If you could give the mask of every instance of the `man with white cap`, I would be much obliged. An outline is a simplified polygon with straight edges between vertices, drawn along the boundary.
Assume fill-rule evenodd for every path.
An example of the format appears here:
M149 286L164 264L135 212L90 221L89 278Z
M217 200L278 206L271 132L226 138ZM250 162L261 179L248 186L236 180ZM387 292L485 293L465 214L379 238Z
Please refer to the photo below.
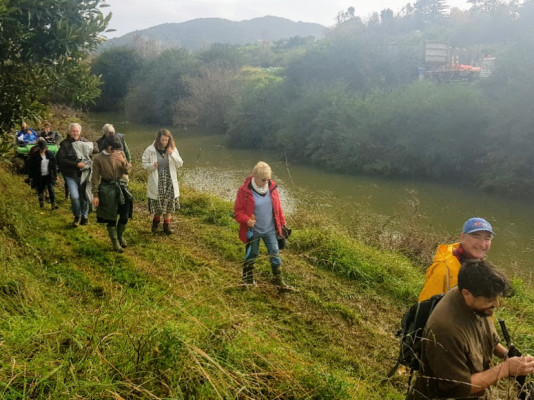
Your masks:
M495 234L490 223L483 218L475 217L467 220L463 227L459 242L451 244L443 244L438 246L432 265L427 269L425 277L425 283L418 300L420 302L426 300L435 295L445 293L450 289L456 286L458 281L458 274L463 261L471 259L483 259L491 248L492 239Z

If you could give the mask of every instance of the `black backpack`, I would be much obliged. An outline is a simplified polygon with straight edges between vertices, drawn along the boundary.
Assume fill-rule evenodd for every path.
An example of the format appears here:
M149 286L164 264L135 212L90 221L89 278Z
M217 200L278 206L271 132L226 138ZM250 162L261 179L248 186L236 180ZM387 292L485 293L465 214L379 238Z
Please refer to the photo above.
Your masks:
M439 301L443 298L444 294L438 294L427 300L418 303L410 307L403 317L401 323L401 329L396 333L396 337L400 337L400 350L396 365L392 368L388 374L388 379L394 374L401 364L410 369L410 382L413 371L419 369L421 352L421 340L426 323L430 315Z

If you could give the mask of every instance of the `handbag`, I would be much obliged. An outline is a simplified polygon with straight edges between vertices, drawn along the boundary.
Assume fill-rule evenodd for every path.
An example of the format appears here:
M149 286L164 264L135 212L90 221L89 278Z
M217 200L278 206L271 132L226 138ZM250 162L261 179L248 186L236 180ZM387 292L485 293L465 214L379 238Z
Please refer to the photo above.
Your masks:
M281 250L285 248L286 246L286 241L289 237L291 235L292 229L285 226L283 226L282 229L282 235L278 234L277 238L279 250Z

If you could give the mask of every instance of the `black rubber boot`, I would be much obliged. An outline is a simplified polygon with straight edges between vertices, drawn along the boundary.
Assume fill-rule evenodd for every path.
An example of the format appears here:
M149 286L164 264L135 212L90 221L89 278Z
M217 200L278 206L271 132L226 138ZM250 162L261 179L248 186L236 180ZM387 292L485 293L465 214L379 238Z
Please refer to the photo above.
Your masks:
M107 226L108 233L111 240L112 246L114 251L119 253L123 253L124 251L122 247L120 245L117 234L117 227L115 226Z
M273 277L272 282L273 285L277 286L280 291L292 291L295 289L285 283L282 277L282 275L280 267L275 267L277 268L272 268L273 273Z
M256 283L254 280L254 266L253 264L245 263L243 267L242 279L242 283L244 286L251 285L256 285Z
M117 223L117 235L119 243L122 248L126 248L127 247L127 243L123 236L124 232L125 232L126 224Z
M163 230L165 234L169 235L173 234L173 231L170 226L170 223L164 222L163 225Z
M152 224L152 225L151 229L152 233L156 233L158 229L160 222L160 220L153 219Z

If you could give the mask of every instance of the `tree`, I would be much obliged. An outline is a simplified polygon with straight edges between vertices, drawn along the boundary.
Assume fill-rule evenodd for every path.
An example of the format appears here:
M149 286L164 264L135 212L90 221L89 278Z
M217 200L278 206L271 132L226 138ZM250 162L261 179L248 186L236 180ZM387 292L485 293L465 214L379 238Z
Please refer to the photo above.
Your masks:
M484 12L492 12L503 6L505 4L503 1L499 0L466 0L468 1L466 2L471 4L471 11Z
M275 147L275 135L279 128L279 121L284 114L286 107L287 96L283 92L283 79L267 71L256 69L243 70L241 76L242 82L240 94L227 113L227 135L230 143L233 147L244 148L266 149Z
M198 69L198 62L187 49L171 49L163 52L157 57L146 64L134 78L137 83L128 93L125 99L125 109L127 117L133 121L147 123L172 124L176 102L188 94L183 78L192 74Z
M237 93L237 83L238 71L233 69L211 64L201 69L198 75L184 77L183 81L189 96L181 98L176 105L176 111L174 115L174 125L192 125L223 129L226 127L225 118L227 111L234 103Z
M448 8L444 0L419 0L414 4L415 12L422 15L430 20L433 20L442 17L447 9Z
M345 11L340 11L337 16L337 23L340 24L352 19L355 18L355 8L351 6Z
M120 109L129 89L132 80L142 67L143 61L135 49L124 47L115 47L101 53L93 62L91 69L94 74L101 76L102 81L101 94L95 106L96 110L102 110L116 111Z
M48 109L47 104L57 99L75 106L86 104L99 95L99 80L89 72L89 67L81 62L87 55L103 39L100 35L107 27L111 14L105 16L100 9L106 4L100 4L102 0L3 0L0 4L0 88L2 95L0 99L0 134L3 140L8 140L7 134L23 120L37 121L45 117Z

